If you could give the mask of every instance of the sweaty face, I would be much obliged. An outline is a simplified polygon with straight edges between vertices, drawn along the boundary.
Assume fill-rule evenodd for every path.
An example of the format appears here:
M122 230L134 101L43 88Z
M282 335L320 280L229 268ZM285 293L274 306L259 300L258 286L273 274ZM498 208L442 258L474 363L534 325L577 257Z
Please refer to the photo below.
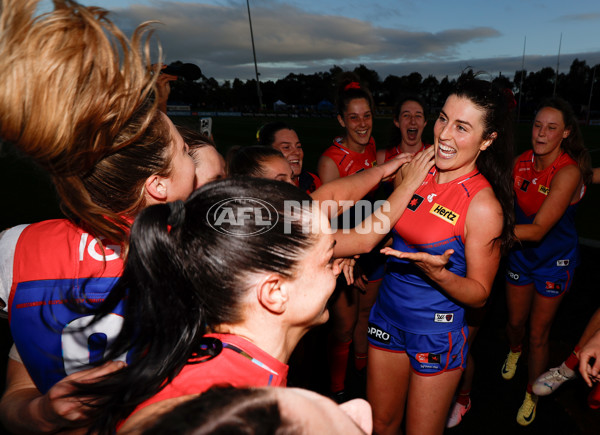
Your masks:
M288 161L284 158L275 156L269 158L262 162L261 166L263 178L271 179L286 182L294 185L293 178L293 172Z
M545 107L540 110L536 116L532 130L532 146L536 156L550 156L554 160L560 152L562 140L569 136L570 130L566 129L562 113L558 110L550 107Z
M294 176L298 176L301 173L304 154L300 141L295 131L290 129L283 129L275 132L274 140L272 147L280 151L284 156L290 165L294 173Z
M297 388L275 388L274 391L277 397L282 416L303 429L303 433L312 434L355 435L371 434L372 430L372 417L370 404L362 399L354 399L339 406L330 399L311 391Z
M451 181L474 170L476 166L476 160L480 153L488 147L494 140L483 140L483 118L484 112L467 98L450 95L447 100L434 126L434 142L435 160L439 173L438 182L443 183Z
M189 196L194 189L195 181L195 167L194 162L189 153L189 149L178 131L168 117L161 113L164 121L168 124L172 141L170 146L171 160L170 174L168 175L167 201L184 200Z
M398 118L394 120L394 124L401 130L402 140L401 148L403 152L411 152L412 150L406 148L411 147L420 147L422 143L422 134L426 124L423 107L418 102L409 100L402 104Z
M207 183L226 177L225 162L224 158L221 155L213 146L209 145L194 149L191 153L195 163L195 171L196 177L195 190Z
M338 121L346 131L345 141L347 142L347 146L351 149L355 148L356 151L363 151L359 148L365 147L369 142L372 131L373 119L371 109L367 100L363 98L358 98L350 101L343 116L338 116Z

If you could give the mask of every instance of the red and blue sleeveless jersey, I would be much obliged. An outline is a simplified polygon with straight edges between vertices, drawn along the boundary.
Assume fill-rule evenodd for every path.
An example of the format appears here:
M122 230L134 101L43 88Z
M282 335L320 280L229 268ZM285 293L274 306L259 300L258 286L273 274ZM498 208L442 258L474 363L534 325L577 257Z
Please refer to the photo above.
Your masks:
M322 154L332 159L336 163L340 177L344 177L355 174L370 168L376 166L376 148L374 139L371 137L363 153L356 152L347 148L342 145L342 137L336 137L331 146ZM332 221L332 229L352 228L367 217L364 211L356 210L358 208L353 206ZM375 200L375 195L380 184L376 184L363 199L373 203Z
M95 306L104 300L122 273L123 267L119 246L104 244L104 253L98 240L68 220L60 219L46 221L26 226L19 236L15 246L8 307L10 328L15 344L23 362L39 390L44 394L57 382L69 374L88 368L95 362L101 361L110 344L117 336L121 328L123 317L123 308L121 303L114 312L91 326L87 326L93 316L86 312L86 308Z
M336 137L333 142L333 144L322 154L332 159L337 165L340 177L348 176L370 168L376 165L376 147L374 139L371 137L363 153L353 151L343 146L341 137Z
M568 206L565 212L558 222L554 225L540 242L523 242L522 246L516 243L509 256L509 261L516 261L532 270L557 266L576 266L579 262L578 239L575 223L575 214L579 200ZM529 224L533 223L537 213L550 191L550 185L553 178L559 170L567 166L578 164L568 154L563 152L549 167L542 171L536 171L534 167L534 156L533 151L529 150L518 157L513 172L513 188L515 195L515 210L516 224ZM583 186L579 199L583 197L586 188Z
M467 276L464 240L464 232L467 213L471 201L479 191L490 186L487 180L476 170L448 183L440 184L436 183L436 169L434 168L427 176L412 198L402 216L394 226L392 248L404 252L426 252L432 255L441 255L448 249L455 249L446 268L462 277ZM386 267L386 273L380 287L377 302L379 311L395 326L405 331L418 334L441 333L464 327L464 308L447 296L443 289L431 282L420 268L410 261L389 257Z

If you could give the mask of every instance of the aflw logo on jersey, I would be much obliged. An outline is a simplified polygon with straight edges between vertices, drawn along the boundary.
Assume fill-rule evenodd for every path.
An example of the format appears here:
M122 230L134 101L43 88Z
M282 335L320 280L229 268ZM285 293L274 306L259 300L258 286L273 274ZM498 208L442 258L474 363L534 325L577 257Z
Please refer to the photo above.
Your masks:
M454 314L452 313L435 313L434 323L452 323L454 319Z
M442 206L435 202L430 211L430 213L435 215L440 218L453 225L456 225L459 215L451 210L446 208Z
M538 192L544 194L544 195L548 195L550 190L549 187L543 186L544 185L539 185Z

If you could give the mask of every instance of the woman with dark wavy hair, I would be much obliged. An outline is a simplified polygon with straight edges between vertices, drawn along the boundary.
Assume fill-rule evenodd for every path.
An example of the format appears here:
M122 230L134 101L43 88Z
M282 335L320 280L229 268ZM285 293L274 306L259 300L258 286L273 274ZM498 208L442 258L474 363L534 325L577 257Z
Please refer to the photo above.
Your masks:
M381 250L389 256L385 275L369 320L369 359L367 383L367 397L373 408L375 432L379 434L397 434L406 413L406 434L442 433L453 396L466 364L468 330L464 316L466 307L482 307L489 297L502 252L511 244L513 222L510 171L513 141L509 108L505 96L489 82L463 75L447 99L434 125L434 145L435 165L394 227L392 247Z

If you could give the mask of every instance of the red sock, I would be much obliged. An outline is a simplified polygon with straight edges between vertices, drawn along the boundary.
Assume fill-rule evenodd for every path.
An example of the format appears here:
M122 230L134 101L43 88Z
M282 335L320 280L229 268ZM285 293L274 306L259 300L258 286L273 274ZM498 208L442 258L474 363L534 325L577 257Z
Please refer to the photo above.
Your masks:
M597 409L600 408L600 383L596 383L592 388L592 389L588 397L588 403L589 407L593 409Z
M521 352L522 350L522 346L520 343L519 345L510 347L510 351L514 353Z
M363 353L355 352L354 358L354 362L356 370L361 370L365 368L367 364L367 358L368 354L367 353Z
M565 362L565 364L569 369L573 370L577 369L576 368L579 364L579 359L577 355L577 353L580 349L580 347L576 345L573 351L570 355Z
M533 394L532 385L533 384L528 383L527 386L527 392L531 394Z
M331 392L336 393L344 390L344 387L350 347L352 340L345 342L338 342L332 340L329 349L329 364L331 380Z
M456 401L457 402L465 406L469 403L470 399L470 389L468 390L461 390L458 395Z

